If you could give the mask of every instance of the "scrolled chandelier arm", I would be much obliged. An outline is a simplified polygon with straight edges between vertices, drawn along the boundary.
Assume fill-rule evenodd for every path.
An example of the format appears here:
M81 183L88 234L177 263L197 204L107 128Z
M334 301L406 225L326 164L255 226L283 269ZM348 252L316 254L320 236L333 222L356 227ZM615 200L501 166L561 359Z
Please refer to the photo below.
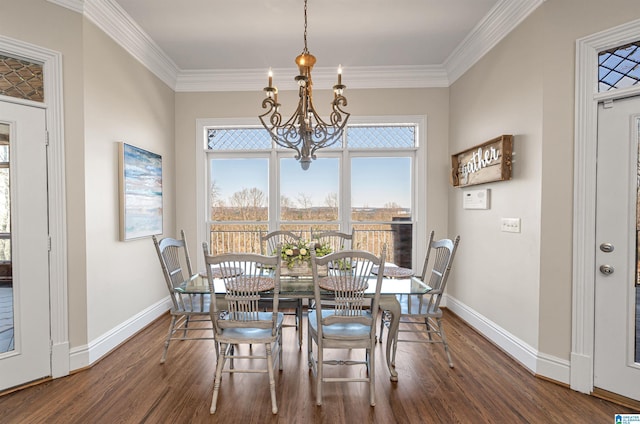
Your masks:
M268 86L264 88L266 95L261 107L267 111L258 117L276 144L284 148L293 149L296 153L295 159L300 161L303 170L308 169L311 161L316 159L316 151L333 145L341 139L350 114L343 109L347 104L347 100L343 93L346 87L342 82L342 70L339 66L337 84L333 86L334 98L331 103L332 107L328 122L324 121L317 112L313 104L311 71L316 61L315 57L308 52L307 45L307 0L305 0L304 17L305 22L304 33L304 50L296 59L300 74L295 77L299 87L299 102L293 115L285 123L280 112L280 105L278 101L278 90L273 84L273 76L270 69L268 79Z

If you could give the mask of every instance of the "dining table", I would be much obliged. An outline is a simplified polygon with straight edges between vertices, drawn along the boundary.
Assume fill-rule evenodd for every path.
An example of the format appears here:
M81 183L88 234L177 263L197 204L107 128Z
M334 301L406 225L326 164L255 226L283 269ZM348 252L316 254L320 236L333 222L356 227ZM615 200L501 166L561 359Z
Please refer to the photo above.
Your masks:
M390 381L398 382L398 373L395 368L395 364L391 359L391 353L394 345L397 341L400 321L401 307L398 297L409 295L425 295L432 289L412 273L409 269L397 267L390 263L389 266L384 268L380 294L379 309L385 311L389 318L389 324L387 340L385 348L386 362L390 375ZM288 275L280 277L279 296L289 298L312 299L314 295L314 278L310 275ZM195 275L175 288L178 293L196 295L211 294L206 271ZM222 296L225 292L225 285L218 269L213 269L213 294ZM371 275L372 282L365 291L365 296L371 298L375 295L376 269ZM265 296L272 294L272 290L264 290ZM237 270L237 274L241 274L241 270Z

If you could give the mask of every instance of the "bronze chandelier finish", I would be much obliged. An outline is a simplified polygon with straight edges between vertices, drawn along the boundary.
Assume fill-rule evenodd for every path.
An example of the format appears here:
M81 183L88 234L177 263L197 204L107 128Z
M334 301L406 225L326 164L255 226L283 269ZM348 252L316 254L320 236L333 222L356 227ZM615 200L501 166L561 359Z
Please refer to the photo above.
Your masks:
M350 114L343 109L347 104L347 100L343 93L346 86L341 83L341 67L338 71L338 83L333 86L334 98L331 104L331 111L328 122L322 119L313 105L312 92L313 84L311 74L312 69L316 62L316 57L309 53L307 46L307 0L304 2L304 48L301 54L295 58L295 62L299 69L299 75L294 77L299 87L299 102L293 115L284 123L278 101L278 90L272 83L272 75L270 70L269 77L269 86L264 88L266 96L262 103L262 108L267 109L265 113L259 116L261 123L267 130L276 144L282 147L295 150L296 154L295 159L300 161L303 170L307 170L312 160L316 159L316 151L333 145L341 139Z

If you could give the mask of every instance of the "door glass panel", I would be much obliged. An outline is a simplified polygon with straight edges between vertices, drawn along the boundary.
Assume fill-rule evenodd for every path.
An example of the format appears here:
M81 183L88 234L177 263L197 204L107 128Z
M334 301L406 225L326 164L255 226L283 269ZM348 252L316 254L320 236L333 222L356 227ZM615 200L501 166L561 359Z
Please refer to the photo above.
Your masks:
M636 118L636 129L638 150L637 169L636 213L636 250L635 295L635 361L636 363L640 362L640 268L638 264L640 260L640 198L640 118Z
M13 293L12 278L11 245L10 195L9 176L9 125L5 124L0 124L0 353L4 353L14 349L14 332Z

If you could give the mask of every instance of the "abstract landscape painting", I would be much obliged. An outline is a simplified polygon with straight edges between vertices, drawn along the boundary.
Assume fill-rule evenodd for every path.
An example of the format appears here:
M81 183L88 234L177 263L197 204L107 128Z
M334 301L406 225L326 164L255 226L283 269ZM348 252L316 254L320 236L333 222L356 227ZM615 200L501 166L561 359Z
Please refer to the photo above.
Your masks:
M120 171L120 237L122 241L145 237L162 233L163 227L162 167L162 156L125 143L119 143Z

